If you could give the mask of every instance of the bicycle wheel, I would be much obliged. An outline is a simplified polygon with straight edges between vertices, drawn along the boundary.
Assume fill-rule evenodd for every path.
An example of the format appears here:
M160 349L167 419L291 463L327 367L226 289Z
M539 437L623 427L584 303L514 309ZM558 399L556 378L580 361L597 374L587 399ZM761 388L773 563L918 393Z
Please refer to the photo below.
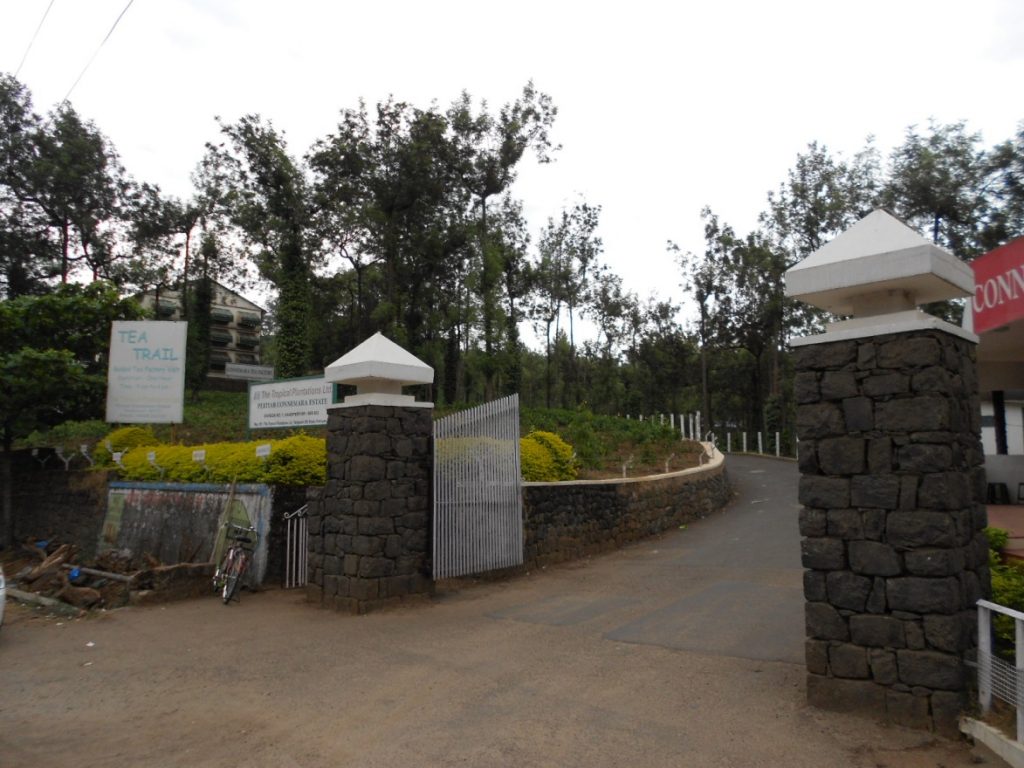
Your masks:
M228 604L233 599L238 588L240 579L244 568L244 555L240 554L233 558L224 576L224 583L222 592L224 604Z

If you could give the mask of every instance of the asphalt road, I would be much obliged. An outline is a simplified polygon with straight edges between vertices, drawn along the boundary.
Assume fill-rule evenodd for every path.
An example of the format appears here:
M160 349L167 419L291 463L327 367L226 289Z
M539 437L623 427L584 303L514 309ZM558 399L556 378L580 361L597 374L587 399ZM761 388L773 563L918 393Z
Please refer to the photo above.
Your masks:
M121 766L556 766L947 766L972 765L966 745L806 707L802 658L803 629L795 464L775 460L729 457L727 467L738 495L729 507L709 518L612 554L512 579L442 591L432 603L357 617L311 608L297 593L278 590L244 597L230 608L211 598L152 608L122 610L73 622L41 619L17 607L0 636L0 767Z

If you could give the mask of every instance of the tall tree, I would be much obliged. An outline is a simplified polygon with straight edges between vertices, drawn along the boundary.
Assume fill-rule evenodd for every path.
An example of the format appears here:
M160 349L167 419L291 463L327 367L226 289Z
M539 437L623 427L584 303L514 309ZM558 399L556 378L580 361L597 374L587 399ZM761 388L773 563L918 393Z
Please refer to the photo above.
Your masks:
M14 441L35 430L74 419L94 418L102 413L111 322L118 319L138 319L143 313L134 301L121 299L115 289L107 283L96 282L88 286L64 285L43 296L24 296L0 303L0 440L3 450L0 456L0 483L2 487L2 519L0 523L0 548L10 544L12 491L11 452Z
M309 337L310 282L318 253L309 242L311 217L309 188L303 169L288 153L284 137L268 122L255 115L247 115L234 124L221 124L229 145L208 145L208 162L217 168L218 177L223 183L220 198L231 222L237 226L250 250L261 276L276 287L277 371L282 378L305 375L311 364L311 345Z

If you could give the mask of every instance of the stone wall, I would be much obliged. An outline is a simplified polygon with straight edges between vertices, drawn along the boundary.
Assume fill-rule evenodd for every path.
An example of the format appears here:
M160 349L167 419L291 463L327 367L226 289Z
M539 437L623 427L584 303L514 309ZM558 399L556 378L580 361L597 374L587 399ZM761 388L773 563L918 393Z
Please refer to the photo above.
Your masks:
M989 594L983 461L974 344L944 332L924 330L896 335L809 345L794 350L799 447L802 554L805 569L807 690L810 703L827 708L862 711L902 725L953 731L964 700L968 671L963 662L976 646L975 601Z
M95 554L107 507L107 482L112 473L97 471L68 471L53 468L54 460L49 461L50 468L39 468L26 454L16 463L12 488L13 533L15 541L44 539L77 544L83 559L91 559Z
M714 462L706 467L644 478L586 482L524 483L523 494L525 535L524 568L535 568L611 550L706 516L726 504L731 495L722 455L718 454Z
M107 510L107 481L118 479L115 471L62 470L53 468L55 459L49 460L47 468L42 468L25 452L16 452L12 493L13 525L15 541L47 539L77 545L82 562L94 559ZM305 504L307 488L275 486L271 488L273 500L264 585L283 584L285 527L282 516Z
M432 455L432 412L431 408L366 405L331 409L328 418L328 481L322 491L311 491L309 513L309 578L306 599L328 607L357 613L431 592L430 518Z

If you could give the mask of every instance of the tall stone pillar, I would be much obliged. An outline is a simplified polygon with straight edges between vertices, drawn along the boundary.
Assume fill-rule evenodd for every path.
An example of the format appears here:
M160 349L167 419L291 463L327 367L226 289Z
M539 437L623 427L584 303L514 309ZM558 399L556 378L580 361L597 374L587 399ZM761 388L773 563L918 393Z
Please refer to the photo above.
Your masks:
M854 319L832 324L825 334L794 341L799 449L802 556L805 569L807 694L810 703L823 708L862 712L898 724L953 733L964 706L969 670L965 663L977 647L975 602L989 593L983 463L975 358L975 336L915 309L913 305L970 292L970 270L883 212L877 211L787 273L787 293Z
M401 385L432 381L433 370L378 333L326 369L326 380L357 385L358 393L328 412L328 482L319 497L311 500L309 516L309 573L307 599L325 606L357 613L432 593L430 549L433 405L401 394Z

